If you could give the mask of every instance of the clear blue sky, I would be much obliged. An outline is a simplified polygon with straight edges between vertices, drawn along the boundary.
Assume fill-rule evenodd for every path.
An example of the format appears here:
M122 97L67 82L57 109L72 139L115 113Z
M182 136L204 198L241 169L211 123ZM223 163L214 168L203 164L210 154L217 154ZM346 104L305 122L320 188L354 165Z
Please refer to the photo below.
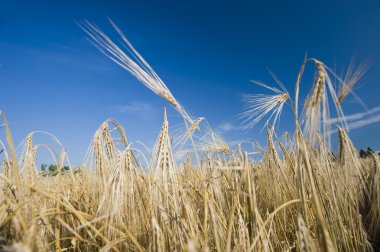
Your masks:
M76 22L86 19L97 24L106 32L112 32L106 17L112 18L161 77L176 97L193 115L206 117L213 126L221 131L228 141L262 139L265 134L259 132L262 125L258 125L247 133L239 131L239 121L234 117L242 111L241 94L267 92L261 88L251 85L249 80L253 79L274 84L266 68L271 69L292 93L298 70L305 54L320 59L333 68L340 69L348 64L355 53L357 62L369 61L373 64L356 91L370 109L380 106L380 2L376 0L352 1L245 1L155 1L77 0L53 1L1 0L0 8L0 107L7 115L15 141L19 144L29 131L41 130L53 133L62 141L74 163L80 163L96 129L106 118L114 117L125 126L130 141L141 140L152 146L159 131L162 118L162 107L168 105L138 82L130 75L105 57L85 39L85 35ZM347 115L359 113L350 134L358 148L370 146L379 151L380 108L367 113L351 96L346 101L344 108ZM282 117L280 131L287 130L291 119L288 107ZM171 124L179 123L175 111L169 110ZM302 96L309 90L309 86L303 89Z

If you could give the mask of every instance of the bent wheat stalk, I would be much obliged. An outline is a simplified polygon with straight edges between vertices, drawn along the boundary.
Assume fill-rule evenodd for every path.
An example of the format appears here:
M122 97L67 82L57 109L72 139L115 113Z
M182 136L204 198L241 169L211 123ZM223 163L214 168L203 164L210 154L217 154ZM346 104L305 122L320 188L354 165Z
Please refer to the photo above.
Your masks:
M158 95L168 102L191 124L194 122L185 110L175 98L166 85L147 62L139 53L112 20L108 20L119 35L124 43L120 46L126 47L126 51L123 50L106 35L101 29L87 21L80 25L82 29L86 32L89 37L89 39L100 51L117 64L129 72L154 93Z

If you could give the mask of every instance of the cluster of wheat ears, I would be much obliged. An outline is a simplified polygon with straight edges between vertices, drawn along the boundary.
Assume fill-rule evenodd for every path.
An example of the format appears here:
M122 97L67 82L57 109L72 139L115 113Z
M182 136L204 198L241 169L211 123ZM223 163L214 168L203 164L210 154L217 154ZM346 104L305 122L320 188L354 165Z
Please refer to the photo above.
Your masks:
M12 251L253 251L369 251L377 249L380 232L380 158L374 155L365 159L360 159L348 135L341 104L364 72L359 68L340 78L323 63L313 58L305 58L295 84L295 94L293 100L279 80L275 78L280 88L275 88L260 82L255 83L275 93L271 95L248 95L244 97L246 106L241 116L249 127L266 117L267 146L253 145L263 158L255 160L239 146L233 151L212 128L205 118L192 118L175 98L166 85L115 25L111 23L120 36L123 47L114 42L96 26L84 21L81 25L90 41L112 60L136 77L144 85L171 104L183 118L184 124L171 132L165 111L161 130L154 148L141 150L128 142L124 129L116 120L108 119L96 131L82 167L62 172L63 164L69 162L65 149L54 136L43 132L31 132L18 149L14 147L9 126L3 113L1 130L6 133L4 140L0 141L2 161L0 169L0 249ZM57 162L58 172L56 176L42 176L36 167L36 154L43 148L49 150ZM279 120L284 104L289 104L294 116L294 134L277 135L273 127ZM315 75L310 94L305 98L304 106L299 110L299 91L304 85L302 79L305 66L315 66ZM33 144L35 134L47 134L60 148L54 148L48 144ZM331 151L330 136L339 137L339 149L335 156ZM335 111L336 119L330 120L329 101Z

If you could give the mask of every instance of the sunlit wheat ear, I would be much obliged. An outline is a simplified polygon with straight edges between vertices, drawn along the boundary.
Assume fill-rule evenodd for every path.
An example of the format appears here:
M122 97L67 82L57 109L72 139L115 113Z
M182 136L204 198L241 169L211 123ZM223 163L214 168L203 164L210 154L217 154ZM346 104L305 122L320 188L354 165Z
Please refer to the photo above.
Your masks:
M88 167L92 167L94 170L96 175L101 179L102 185L106 185L109 177L112 171L116 166L117 158L121 151L115 143L114 139L111 135L111 131L110 126L113 126L117 131L120 137L120 142L122 142L125 148L129 146L124 129L115 119L109 119L104 122L100 126L95 133L91 145L91 147L87 155L85 163L86 163Z
M328 90L335 108L338 120L340 121L336 122L343 127L347 128L347 126L342 109L338 101L338 98L330 78L323 63L315 59L310 59L315 63L316 69L316 75L311 92L305 102L303 112L303 119L305 131L309 142L312 146L316 144L316 136L321 135L328 146L330 146L330 134L331 124L329 120L330 116L329 99L327 91Z
M315 62L317 71L313 86L312 91L308 98L306 99L304 111L305 111L305 121L306 119L305 127L306 131L309 136L309 141L314 141L316 134L320 133L321 116L323 121L327 120L329 119L328 102L326 90L326 79L328 75L321 62L317 61Z
M351 62L343 78L344 79L337 78L339 82L338 101L339 104L342 104L343 100L350 94L354 95L354 96L363 107L366 108L365 104L363 102L353 91L354 87L359 83L367 69L367 66L364 64L360 64L356 69L353 62Z
M253 94L247 94L243 95L243 101L245 104L243 108L244 111L239 116L246 128L251 128L266 116L269 116L267 120L269 122L273 118L272 124L275 125L280 118L283 107L286 102L289 98L289 94L285 90L283 91L273 87L271 87L263 83L255 81L254 83L265 88L270 90L277 94L273 95Z
M177 195L178 184L176 183L177 179L177 170L175 161L174 156L172 151L171 140L169 134L169 126L165 108L164 113L164 119L160 134L156 143L154 150L152 154L151 166L156 179L162 183L166 193L170 193L174 195Z
M271 163L277 167L279 167L280 163L280 159L277 152L276 148L273 141L274 128L271 126L268 127L267 136L268 143L267 150L267 154Z
M28 135L24 143L24 147L20 158L21 164L19 164L21 177L23 182L25 183L29 183L34 186L37 175L36 162L35 157L36 159L36 147L33 146L32 139L32 134L28 134Z
M57 165L57 173L62 174L62 170L63 164L66 161L69 167L70 167L69 172L73 180L75 180L72 171L70 162L64 147L57 137L50 133L41 131L34 131L27 135L18 151L20 172L22 179L25 183L29 183L33 185L37 177L38 172L37 167L36 160L36 156L37 152L41 149L46 149L54 160L54 164ZM40 144L34 144L33 139L37 134L49 137L54 145L48 143ZM58 149L54 147L58 144ZM58 154L61 153L61 156Z
M108 141L103 139L104 131L108 131L108 122L106 121L99 127L94 136L92 142L92 146L90 155L89 159L90 159L88 167L94 167L95 173L100 180L101 178L102 185L105 186L109 177L113 165L112 162L114 162L109 155L110 148L107 148L105 141Z
M136 77L140 82L156 94L160 96L174 106L177 111L189 122L192 124L194 122L185 110L175 98L165 84L151 67L132 45L119 28L110 20L112 26L120 36L122 40L121 45L125 50L121 49L120 46L115 43L101 30L96 26L85 20L81 26L81 27L87 34L89 36L89 40L104 54L113 61Z

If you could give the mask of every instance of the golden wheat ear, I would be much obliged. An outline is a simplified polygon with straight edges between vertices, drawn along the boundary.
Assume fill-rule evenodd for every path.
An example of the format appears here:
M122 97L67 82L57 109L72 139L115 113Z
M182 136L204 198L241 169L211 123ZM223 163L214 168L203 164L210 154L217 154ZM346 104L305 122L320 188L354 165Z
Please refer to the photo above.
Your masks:
M272 91L276 94L272 95L254 94L247 94L243 95L243 100L244 104L243 111L238 117L243 120L243 124L245 124L245 128L251 128L260 121L266 116L269 116L267 120L269 122L273 117L273 126L280 120L281 113L284 105L287 101L289 99L289 95L286 90L282 91L274 87L269 86L261 82L257 81L253 81L253 83Z
M338 100L338 97L336 91L329 75L330 72L334 75L324 63L311 57L307 62L314 62L316 73L311 91L305 101L302 114L302 121L306 135L308 139L308 143L312 146L316 146L318 136L322 136L323 141L330 149L331 145L330 134L331 136L330 108L329 104L332 100L335 110L338 120L336 124L346 129L348 128L341 105Z
M90 41L106 56L124 69L131 73L135 77L145 86L168 102L191 124L194 122L186 111L175 98L166 85L147 62L134 47L112 20L109 20L111 25L121 38L120 46L108 37L101 29L87 21L84 21L80 26L87 34ZM125 50L121 49L125 47Z

